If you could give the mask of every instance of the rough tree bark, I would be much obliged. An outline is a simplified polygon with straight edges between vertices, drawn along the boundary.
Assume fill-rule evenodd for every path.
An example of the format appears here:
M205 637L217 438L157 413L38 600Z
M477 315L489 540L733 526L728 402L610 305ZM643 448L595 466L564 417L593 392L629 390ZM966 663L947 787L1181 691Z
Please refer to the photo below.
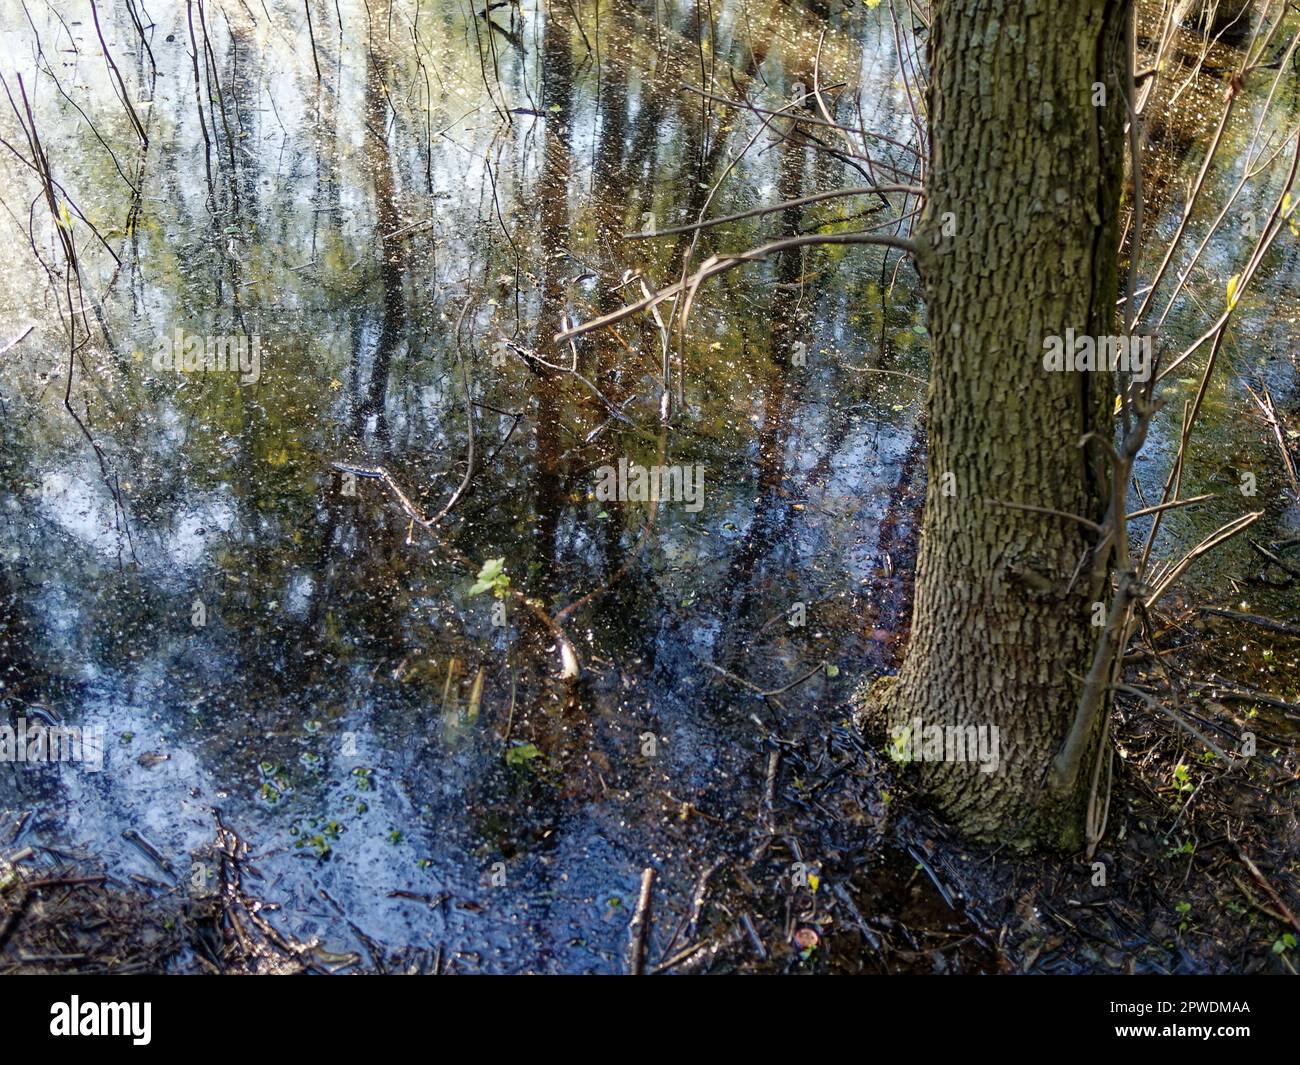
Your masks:
M1092 431L1110 440L1114 394L1109 373L1047 372L1043 367L1044 339L1051 335L1115 335L1131 1L1118 0L935 0L929 47L931 78L928 106L931 160L917 255L934 339L928 399L928 487L918 559L911 641L898 677L873 686L864 699L868 719L892 729L923 725L998 727L1001 766L988 774L976 763L920 761L921 786L957 828L976 838L1073 848L1082 842L1084 807L1098 743L1092 744L1077 785L1064 795L1048 785L1048 770L1068 731L1099 630L1091 626L1092 603L1106 594L1090 557L1096 534L1070 518L994 505L991 501L1025 504L1103 521L1109 474L1098 447L1079 444Z

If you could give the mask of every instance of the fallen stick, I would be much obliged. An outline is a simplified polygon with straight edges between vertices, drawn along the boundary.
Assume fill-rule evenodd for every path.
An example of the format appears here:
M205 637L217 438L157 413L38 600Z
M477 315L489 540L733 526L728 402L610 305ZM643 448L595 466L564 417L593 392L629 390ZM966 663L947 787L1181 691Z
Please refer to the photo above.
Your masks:
M1268 617L1224 608L1202 606L1198 608L1201 613L1249 623L1273 631L1294 636L1300 636L1300 626L1291 625Z
M629 927L628 973L632 975L642 975L644 971L646 938L648 931L651 894L655 878L655 871L653 867L646 867L642 874L638 903Z
M1253 540L1247 539L1249 546L1268 561L1293 577L1300 578L1300 568L1282 559Z
M23 340L35 329L35 324L28 326L24 331L0 349L0 355L4 355Z
M1249 871L1279 910L1296 930L1300 933L1300 922L1279 895L1255 864L1239 845L1234 842L1234 846L1239 856Z
M1288 480L1294 496L1300 500L1300 479L1284 438L1282 427L1278 419L1271 394L1266 386L1263 387L1263 399L1247 384L1247 390L1258 405L1266 421L1274 433L1283 461Z

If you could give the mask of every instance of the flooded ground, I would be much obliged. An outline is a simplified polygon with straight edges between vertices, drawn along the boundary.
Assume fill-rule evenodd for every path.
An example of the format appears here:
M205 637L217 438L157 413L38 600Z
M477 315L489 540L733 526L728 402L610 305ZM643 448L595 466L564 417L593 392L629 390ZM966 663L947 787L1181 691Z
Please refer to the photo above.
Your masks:
M860 969L993 970L1010 967L892 816L889 768L845 727L854 686L898 664L924 473L925 314L911 268L873 249L788 252L705 286L682 338L666 307L565 346L553 334L672 283L713 252L894 214L872 197L814 203L702 232L661 233L699 220L867 181L832 143L723 103L744 96L776 111L814 77L839 87L837 114L880 136L879 166L916 181L915 120L899 64L925 37L879 5L605 3L553 11L503 4L482 15L448 3L197 3L99 4L27 3L0 15L3 72L18 110L26 94L77 250L82 288L66 288L55 227L29 216L41 185L10 153L0 165L8 253L1 267L0 393L0 700L9 719L45 715L106 733L104 766L6 766L0 777L0 844L89 854L135 889L203 897L215 884L218 819L250 844L248 891L278 906L274 926L333 955L439 971L621 972L644 868L656 869L647 969L705 942L692 962L723 967ZM1297 240L1280 241L1242 307L1183 492L1217 497L1164 522L1154 555L1174 558L1242 509L1239 474L1258 475L1261 542L1300 536L1300 512L1269 425L1241 414L1247 384L1275 401L1293 455L1296 424ZM1167 179L1156 232L1175 227L1212 70L1175 125L1152 133ZM1172 338L1195 338L1240 249L1216 236L1165 327ZM605 499L599 485L621 463L678 467L699 494L656 505ZM1243 542L1187 574L1185 600L1229 602L1258 562ZM194 373L174 367L187 338L233 338L243 365ZM1175 401L1138 474L1159 492L1182 415ZM1240 108L1219 185L1236 182L1262 98ZM1294 589L1251 586L1247 610L1296 619ZM1275 142L1295 124L1300 82L1286 79L1268 124ZM820 954L795 927L828 931L823 900L853 937ZM1277 184L1251 184L1241 207L1263 210ZM27 150L15 112L5 113L0 134ZM1284 669L1271 691L1294 702L1297 675ZM489 559L498 589L472 590Z

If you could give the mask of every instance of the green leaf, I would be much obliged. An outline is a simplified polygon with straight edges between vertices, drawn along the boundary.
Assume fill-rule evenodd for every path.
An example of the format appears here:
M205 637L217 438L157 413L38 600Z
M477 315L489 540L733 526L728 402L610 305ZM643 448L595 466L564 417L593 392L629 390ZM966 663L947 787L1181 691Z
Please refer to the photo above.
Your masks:
M533 743L528 743L510 748L506 754L506 764L513 766L522 766L540 756L541 752Z
M471 586L469 594L473 596L508 586L508 578L503 574L505 557L485 560L478 574L476 582Z

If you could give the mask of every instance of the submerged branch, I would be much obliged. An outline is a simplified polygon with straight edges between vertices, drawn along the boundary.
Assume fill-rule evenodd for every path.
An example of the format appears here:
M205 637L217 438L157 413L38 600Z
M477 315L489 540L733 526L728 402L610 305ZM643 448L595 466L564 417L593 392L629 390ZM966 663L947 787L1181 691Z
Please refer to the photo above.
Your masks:
M652 308L669 299L684 293L692 294L705 280L744 264L759 261L779 252L799 247L828 244L835 245L869 244L900 249L910 254L915 252L916 246L912 240L888 234L854 233L797 236L778 240L743 252L711 257L691 276L625 307L555 334L553 340L557 343L564 343Z

